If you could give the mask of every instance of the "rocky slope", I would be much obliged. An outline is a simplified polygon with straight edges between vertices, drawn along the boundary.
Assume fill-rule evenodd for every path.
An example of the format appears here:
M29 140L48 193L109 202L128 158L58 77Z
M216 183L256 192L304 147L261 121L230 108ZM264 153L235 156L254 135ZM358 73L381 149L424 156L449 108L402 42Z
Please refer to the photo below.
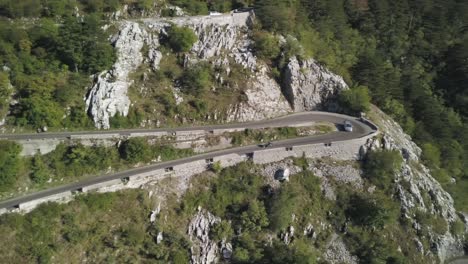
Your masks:
M415 231L419 232L423 228L422 223L419 223L415 213L419 210L440 217L446 221L449 227L444 234L429 233L429 240L431 244L431 248L424 248L420 246L421 253L432 254L429 252L434 252L442 262L454 256L463 255L463 238L450 233L450 226L456 222L462 220L465 224L465 232L468 228L468 222L464 219L460 219L455 208L453 199L431 175L430 171L420 162L421 150L402 129L397 123L374 106L373 111L377 118L378 124L384 135L380 138L374 138L368 141L366 145L362 147L362 156L370 149L396 150L400 151L404 159L403 164L399 173L395 175L396 190L397 188L396 196L401 204L401 210L403 217L410 221ZM419 240L414 243L421 244Z
M293 111L307 111L317 109L334 109L333 99L339 91L348 88L343 78L330 72L312 59L302 60L291 58L284 71L283 83L279 84L272 77L270 69L252 53L249 32L254 16L251 12L212 16L165 18L149 18L138 21L119 21L120 32L111 39L117 48L118 59L111 70L99 74L86 100L87 106L98 128L109 128L109 118L116 114L127 115L131 104L128 94L128 88L132 85L131 74L143 63L148 62L153 70L157 70L162 56L159 46L159 36L164 35L171 23L192 28L198 37L198 41L194 45L189 53L185 55L184 66L189 67L201 61L210 61L214 67L221 67L228 74L233 63L238 64L252 73L245 91L246 100L231 106L225 121L244 121L269 118ZM426 256L436 256L441 261L463 253L462 236L451 233L450 226L461 220L454 207L452 198L431 175L429 170L420 162L421 149L402 131L401 127L378 109L373 109L383 136L370 140L362 149L362 157L371 149L399 150L404 158L404 162L399 173L395 176L396 190L395 197L400 202L402 217L410 222L415 232L420 235L414 241L420 253ZM199 211L188 228L190 237L196 245L192 250L192 263L208 263L219 258L218 245L208 239L207 234L211 225L220 220L206 211ZM362 189L362 181L361 172L348 165L338 166L316 165L309 167L315 174L323 179L321 188L329 200L335 199L334 190L328 179L333 178L337 183L352 184L358 189ZM416 215L418 211L444 219L450 227L442 234L431 231L424 233ZM356 257L350 255L343 243L338 238L327 250L323 258L334 261L356 262ZM291 165L293 171L299 169ZM422 243L429 240L429 244Z
M190 52L185 55L184 67L189 67L200 61L210 61L214 67L221 67L229 76L231 63L240 65L251 73L245 92L246 100L232 105L228 111L226 121L243 121L263 119L286 114L292 110L299 111L318 109L340 90L348 88L342 78L331 73L311 59L303 62L293 58L287 67L285 83L281 84L286 87L284 95L281 91L281 86L272 77L271 70L253 54L251 49L252 41L249 37L249 31L254 20L254 12L245 12L211 16L182 17L170 18L148 18L137 21L122 20L117 22L120 32L111 38L116 48L118 59L111 69L96 76L94 84L86 98L87 108L98 128L109 128L109 119L118 113L123 116L127 116L131 103L127 92L133 82L130 76L142 63L148 62L153 70L157 70L162 56L159 47L159 37L166 35L166 29L172 24L192 28L198 37L198 41L193 46ZM149 50L144 55L143 50Z
M290 102L292 107L296 112L307 111L318 109L327 109L334 110L336 107L333 103L332 99L342 90L348 88L342 77L332 73L312 59L301 61L296 58L292 58L287 66L285 70L284 89L286 97Z

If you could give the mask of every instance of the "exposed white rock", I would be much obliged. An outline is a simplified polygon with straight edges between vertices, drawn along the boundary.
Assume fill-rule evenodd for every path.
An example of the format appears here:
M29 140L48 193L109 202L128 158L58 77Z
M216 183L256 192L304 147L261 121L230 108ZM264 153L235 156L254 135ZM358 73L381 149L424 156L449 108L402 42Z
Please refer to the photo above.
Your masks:
M188 67L201 61L210 61L214 67L222 67L228 75L231 71L230 63L236 63L250 71L251 75L246 87L241 87L245 94L245 100L232 105L225 115L225 121L248 121L265 119L287 114L292 111L291 106L296 111L307 111L330 106L329 101L340 91L347 88L346 84L341 77L337 76L318 64L312 59L300 61L294 57L290 61L285 71L284 89L285 97L280 86L271 76L271 70L263 63L257 60L251 49L252 43L248 33L255 16L253 11L212 16L204 16L164 18L150 18L140 19L139 22L127 21L120 22L120 32L111 39L116 48L118 57L117 61L110 70L97 75L94 83L86 99L87 108L98 128L109 128L109 118L119 113L124 116L128 114L130 103L128 96L128 88L132 85L132 81L128 76L133 72L144 62L150 65L153 70L158 70L160 61L163 56L159 49L159 37L165 35L168 27L172 24L192 28L198 37L198 41L194 44L190 52L185 55L184 65ZM148 50L147 54L142 54L143 47ZM219 82L225 81L218 77ZM180 100L181 96L175 95Z
M306 236L311 237L313 239L315 239L316 235L316 233L315 233L313 225L310 222L304 229L303 233L305 237Z
M293 226L292 225L288 227L286 231L282 232L280 238L281 236L281 240L287 245L288 245L292 242L294 238L295 230Z
M338 235L334 234L333 234L332 238L328 245L326 250L323 256L325 260L329 263L357 264L359 259L355 256L351 255L351 254L342 240Z
M295 57L292 57L289 62L285 70L284 75L285 76L283 85L285 94L293 109L297 112L328 108L327 109L333 110L334 106L329 104L330 99L334 98L340 91L348 88L342 77L332 73L324 67L320 65L313 59L303 60L299 60Z
M265 182L274 189L281 187L281 183L275 178L276 174L279 170L285 170L289 171L289 175L293 175L298 173L302 171L302 169L294 164L294 163L291 159L287 159L282 161L273 163L266 164L259 172L264 178Z
M248 121L266 119L284 115L291 111L291 109L281 92L281 88L278 83L267 74L267 69L263 66L260 71L253 80L250 81L248 86L252 88L245 90L246 100L231 108L231 112L228 114L227 121Z
M319 177L333 177L337 182L345 184L351 184L355 188L362 189L363 185L363 180L361 176L362 171L358 169L351 164L329 164L324 162L317 164L310 164L309 169L314 172L315 175Z
M177 6L168 6L167 8L170 10L172 10L174 16L183 16L185 15L184 10Z
M163 233L162 232L158 232L156 239L156 243L159 244L162 242L163 238Z
M156 211L152 211L150 215L150 222L153 223L156 221L157 214Z
M153 38L135 22L126 21L121 24L119 33L113 37L112 41L115 46L117 54L117 60L110 70L100 73L96 78L94 84L89 93L86 99L87 108L93 119L97 128L109 129L109 119L118 113L125 117L128 113L130 102L127 93L132 81L129 77L129 74L136 70L141 64L144 58L141 51L145 43L153 46L157 46L158 42L157 38ZM153 68L159 62L157 53L153 52L152 58Z
M196 264L206 264L215 263L217 260L218 245L215 241L211 241L209 237L209 233L211 228L214 224L218 223L222 220L220 218L213 215L209 212L200 208L197 213L190 222L188 229L188 234L193 244L191 248L191 263Z

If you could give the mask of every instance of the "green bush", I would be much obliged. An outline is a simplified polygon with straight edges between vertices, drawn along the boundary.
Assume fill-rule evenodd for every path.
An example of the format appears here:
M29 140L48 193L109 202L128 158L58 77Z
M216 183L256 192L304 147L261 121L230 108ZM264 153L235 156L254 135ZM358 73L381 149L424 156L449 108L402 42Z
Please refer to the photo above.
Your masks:
M135 138L131 138L121 144L119 150L121 158L132 163L143 162L147 162L151 160L152 156L151 149L148 144L147 140L144 138L139 137Z
M441 153L438 147L430 143L426 143L422 145L422 157L426 164L431 168L438 168L440 165L440 159Z
M4 191L13 186L16 182L17 178L17 174L21 165L21 160L19 155L21 151L21 146L15 142L9 141L0 140L0 191Z
M31 167L31 174L30 176L33 182L37 184L43 184L47 181L48 181L51 176L48 167L45 163L41 154L37 154L33 157Z
M363 86L359 86L350 89L342 91L339 96L339 101L342 107L344 107L348 111L353 114L357 114L361 112L365 112L369 111L370 107L370 102L371 98L369 94L368 88Z
M280 52L280 47L279 40L275 36L270 33L263 31L256 31L258 32L254 32L253 37L254 41L254 48L256 55L260 57L261 58L269 60L273 60L279 56Z
M220 241L224 240L229 241L233 235L234 233L232 228L230 222L223 220L222 221L214 225L210 230L210 238L216 241Z
M176 52L187 52L191 49L193 45L198 39L196 35L193 31L193 30L187 27L179 27L175 25L172 25L168 30L168 37L167 41L170 47Z
M450 230L453 235L460 236L464 234L465 234L465 224L459 219L458 219L450 225Z
M206 1L198 0L170 0L169 2L174 5L178 6L185 9L189 13L193 15L204 15L208 14L209 11L208 6Z
M219 161L215 161L217 162L212 163L210 168L213 172L218 173L220 173L222 169L221 162Z
M255 199L249 202L247 210L241 214L241 220L242 226L245 230L250 231L259 231L263 228L269 225L269 223L266 211L263 203Z
M245 140L245 138L244 133L240 132L235 132L232 134L231 143L231 144L235 146L239 146L243 144Z
M383 239L380 233L370 232L360 228L350 227L346 239L347 243L351 248L351 252L357 256L362 263L392 263L401 264L406 263L406 260L402 254L398 249L398 242L390 239Z
M212 70L209 64L201 63L187 69L181 78L182 85L184 86L184 91L190 94L195 95L200 97L208 91L213 85L213 81Z
M401 165L403 161L401 154L397 151L391 151L385 150L383 151L372 151L368 153L363 165L365 177L371 181L371 183L384 190L388 190L391 188L395 173L399 170Z
M415 220L419 223L420 223L423 229L423 235L427 235L429 234L429 230L431 230L437 234L441 235L446 233L447 232L449 228L446 220L442 217L441 216L422 211L423 210L417 210L415 213Z

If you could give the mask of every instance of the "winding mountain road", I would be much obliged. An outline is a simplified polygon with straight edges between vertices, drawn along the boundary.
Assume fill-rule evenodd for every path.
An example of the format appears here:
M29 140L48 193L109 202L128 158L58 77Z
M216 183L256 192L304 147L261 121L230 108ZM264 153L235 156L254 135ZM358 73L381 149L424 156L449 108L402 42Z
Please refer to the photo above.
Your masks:
M170 131L172 132L197 130L212 131L218 129L236 129L247 128L251 129L271 127L280 127L293 126L313 122L328 122L333 123L340 127L345 120L349 120L353 126L353 132L336 131L328 134L275 141L271 148L280 148L319 143L325 143L350 140L366 136L376 131L376 127L371 124L349 116L331 113L321 112L305 112L290 115L278 118L254 122L196 127L189 127L168 129L102 131L78 132L43 133L37 134L18 134L0 135L0 138L12 140L43 139L47 139L68 138L73 135L95 135L118 134L123 136L131 133L140 132ZM79 190L84 187L105 182L110 180L123 179L134 175L175 166L194 161L210 159L219 156L230 154L238 154L242 155L262 149L257 145L251 145L249 146L237 147L200 154L189 157L176 160L163 162L143 167L128 170L112 174L108 174L84 179L76 182L3 201L0 202L0 209L7 208L11 208L23 203L50 196L67 191L74 191Z

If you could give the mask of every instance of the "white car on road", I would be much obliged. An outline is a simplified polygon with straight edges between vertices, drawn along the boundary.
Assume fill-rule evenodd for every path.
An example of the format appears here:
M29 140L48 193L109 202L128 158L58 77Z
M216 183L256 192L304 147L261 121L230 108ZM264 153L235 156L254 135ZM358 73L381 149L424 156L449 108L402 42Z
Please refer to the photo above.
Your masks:
M347 121L344 121L343 126L344 126L344 130L348 132L352 132L353 131L353 127L350 121L349 120L345 120Z

